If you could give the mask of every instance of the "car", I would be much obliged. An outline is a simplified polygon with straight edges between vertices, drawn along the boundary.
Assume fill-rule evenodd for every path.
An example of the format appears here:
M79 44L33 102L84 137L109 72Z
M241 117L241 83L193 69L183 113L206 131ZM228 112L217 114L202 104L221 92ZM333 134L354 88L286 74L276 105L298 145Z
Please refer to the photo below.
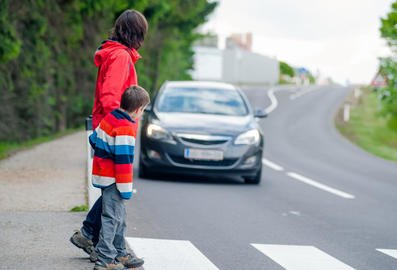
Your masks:
M167 81L162 86L146 109L141 121L141 149L139 161L139 177L144 178L150 178L157 174L167 173L193 175L243 176L245 183L259 184L261 180L262 166L262 156L264 144L264 136L256 119L266 117L265 111L259 109L254 112L243 92L238 88L230 84L218 82L188 81Z

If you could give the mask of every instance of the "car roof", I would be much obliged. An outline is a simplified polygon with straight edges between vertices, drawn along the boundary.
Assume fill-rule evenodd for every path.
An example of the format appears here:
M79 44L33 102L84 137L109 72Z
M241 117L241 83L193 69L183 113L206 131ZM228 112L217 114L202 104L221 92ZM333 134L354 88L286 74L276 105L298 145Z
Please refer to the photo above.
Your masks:
M236 87L231 84L221 82L203 81L168 81L165 83L166 87L192 87L211 88L218 88L223 89L236 90Z

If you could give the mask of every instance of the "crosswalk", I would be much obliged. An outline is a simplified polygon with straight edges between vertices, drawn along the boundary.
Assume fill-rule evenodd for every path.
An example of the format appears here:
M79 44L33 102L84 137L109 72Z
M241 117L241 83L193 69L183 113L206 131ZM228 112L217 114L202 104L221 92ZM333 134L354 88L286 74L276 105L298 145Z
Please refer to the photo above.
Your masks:
M379 251L396 259L397 259L397 250L393 249L376 249Z
M165 270L219 270L219 268L214 264L197 248L189 241L183 240L156 239L147 238L125 237L130 248L134 251L136 255L145 259L145 270L156 270L160 269ZM353 270L356 269L352 267L320 249L314 246L294 245L275 245L251 243L246 245L255 249L278 264L283 268L289 270ZM375 249L379 252L397 259L397 249ZM397 268L397 260L396 262L396 270Z
M139 256L144 258L145 262L145 270L157 269L168 270L177 270L181 269L198 270L219 270L216 266L201 253L190 241L157 239L139 238L126 238L129 246Z
M255 244L251 245L286 269L295 270L322 269L320 270L353 270L355 269L345 264L340 261L317 248L313 246L280 245L273 245Z

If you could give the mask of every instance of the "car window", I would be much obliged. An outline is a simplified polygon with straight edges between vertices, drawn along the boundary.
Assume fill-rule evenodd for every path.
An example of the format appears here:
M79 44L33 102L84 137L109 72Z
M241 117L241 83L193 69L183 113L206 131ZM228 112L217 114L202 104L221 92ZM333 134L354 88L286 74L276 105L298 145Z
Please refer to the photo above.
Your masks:
M160 95L156 107L159 112L172 112L195 113L214 114L225 115L240 116L247 115L248 111L247 107L244 101L238 91L234 90L214 88L206 88L188 87L184 88L180 87L165 88Z

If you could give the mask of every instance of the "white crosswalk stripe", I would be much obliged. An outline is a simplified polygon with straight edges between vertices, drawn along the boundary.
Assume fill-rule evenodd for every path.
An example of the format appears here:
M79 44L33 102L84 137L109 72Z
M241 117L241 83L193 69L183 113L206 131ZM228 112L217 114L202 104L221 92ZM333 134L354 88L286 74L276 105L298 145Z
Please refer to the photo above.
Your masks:
M378 251L390 256L396 259L397 259L397 250L395 249L377 249Z
M351 270L355 268L353 268L345 264L317 248L313 246L305 246L283 245L274 245L254 244L250 244L254 247L277 263L283 267L288 270L319 270L317 269L326 270Z
M219 270L216 266L201 253L190 241L174 240L139 238L134 238L126 237L126 240L129 246L138 257L143 257L145 261L144 268L146 270Z
M145 261L144 268L146 270L219 270L212 262L189 241L183 240L155 239L149 238L138 238L126 237L126 241L130 247L138 257L143 257ZM250 245L285 269L290 270L355 270L352 267L337 259L314 246L294 245L275 245L252 243ZM397 259L397 249L375 249L380 252Z

